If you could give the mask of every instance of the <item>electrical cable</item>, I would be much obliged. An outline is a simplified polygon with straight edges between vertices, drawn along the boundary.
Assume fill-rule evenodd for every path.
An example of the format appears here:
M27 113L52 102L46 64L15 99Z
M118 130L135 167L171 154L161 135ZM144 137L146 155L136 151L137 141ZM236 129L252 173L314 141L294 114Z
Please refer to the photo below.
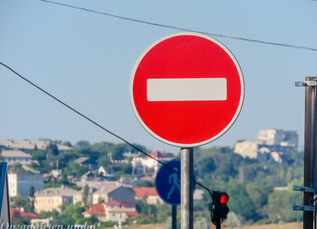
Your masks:
M58 98L42 88L15 71L15 70L0 61L0 65L1 65L8 69L16 75L42 92L50 97L77 114L87 120L91 123L110 134L119 139L138 151L151 158L179 175L180 175L180 172L174 169L174 168L159 160L147 153L140 148L131 143L122 137L109 130L96 122L90 118L64 102ZM210 190L205 186L198 182L194 181L196 185L198 185L202 188L208 191L212 199L212 194Z
M302 49L312 51L317 51L317 48L308 47L304 46L288 44L282 43L265 41L261 40L245 38L241 37L227 35L212 33L195 30L189 29L182 27L175 26L157 23L128 17L117 15L105 12L90 9L76 6L57 2L49 0L39 0L46 3L49 3L66 7L84 11L111 17L123 20L135 22L160 27L168 28L183 31L190 31L204 34L216 37L238 40L249 42L264 44L269 45L280 46L284 47Z

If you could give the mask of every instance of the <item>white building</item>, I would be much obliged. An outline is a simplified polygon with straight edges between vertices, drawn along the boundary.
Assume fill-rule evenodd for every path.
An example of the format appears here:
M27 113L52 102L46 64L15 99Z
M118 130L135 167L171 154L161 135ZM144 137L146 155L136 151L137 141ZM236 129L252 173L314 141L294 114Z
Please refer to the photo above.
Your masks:
M34 187L34 191L40 190L43 186L43 176L40 174L23 174L9 173L8 176L8 182L9 196L12 197L20 196L24 198L27 198L31 187L32 185Z
M245 158L247 157L253 159L258 159L259 161L263 161L272 160L279 163L283 162L283 157L290 151L298 149L298 134L294 131L287 131L279 129L269 129L267 130L260 130L257 139L254 141L241 141L236 143L234 147L234 152L240 155Z
M34 149L42 150L46 150L47 148L52 142L48 140L14 140L8 139L6 140L0 140L0 148L10 149L21 150L36 150ZM71 147L60 144L56 144L58 150L61 151L65 151L73 149Z
M157 159L157 160L165 162L172 160L174 157L174 155L170 153L165 153L167 152L162 153L158 151L154 151L149 155L154 158L148 157L137 157L133 158L132 163L133 169L133 173L137 175L146 175L155 176L155 175L158 171L161 165L158 161L154 160L153 159L153 158Z
M239 141L241 142L237 142L234 147L234 152L240 155L244 158L249 157L247 158L255 159L257 158L258 144L256 142L246 141Z
M108 221L121 223L126 221L127 218L133 216L137 216L138 214L136 210L136 207L134 203L125 202L113 201L114 200L103 203L97 204L92 205L88 210L82 213L83 214L85 218L90 218L91 216L95 216L101 222L108 222Z
M35 194L34 209L35 207L35 213L55 211L54 210L60 211L62 206L64 203L71 204L75 204L79 202L83 203L82 202L83 195L83 191L79 191L62 186L63 187L55 188L50 188L38 191ZM87 197L90 198L90 196Z
M132 188L126 186L108 185L104 185L99 188L99 189L92 193L92 203L94 204L98 204L98 203L111 201L113 200L121 202L126 202L135 203L135 193Z
M32 164L31 155L18 150L2 150L1 152L1 156L3 161L8 163L8 165L15 164L13 163L27 164Z
M298 135L296 131L287 131L280 129L270 129L266 130L260 130L258 136L257 140L256 140L258 144L265 145L275 145L287 147L294 147L297 151L298 145Z

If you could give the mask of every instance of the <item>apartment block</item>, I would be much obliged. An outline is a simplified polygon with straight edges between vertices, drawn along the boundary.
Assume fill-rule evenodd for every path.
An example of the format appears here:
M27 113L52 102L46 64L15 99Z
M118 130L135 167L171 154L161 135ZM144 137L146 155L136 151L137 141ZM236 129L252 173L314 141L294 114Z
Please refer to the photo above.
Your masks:
M240 141L235 144L234 148L234 152L240 155L245 158L247 157L253 159L258 159L259 161L263 161L272 160L278 163L282 163L283 159L288 152L293 151L298 149L298 135L296 131L290 131L279 129L270 129L266 130L260 130L257 139L253 141Z
M8 176L8 182L9 196L12 197L20 196L24 198L28 198L29 191L32 186L34 187L34 191L38 191L42 188L44 183L42 174L25 174L9 173Z
M61 186L63 187L57 188L50 188L38 191L35 194L34 208L36 213L44 212L48 212L56 210L59 211L61 207L64 203L73 204L75 204L82 201L82 191L78 191L68 188Z

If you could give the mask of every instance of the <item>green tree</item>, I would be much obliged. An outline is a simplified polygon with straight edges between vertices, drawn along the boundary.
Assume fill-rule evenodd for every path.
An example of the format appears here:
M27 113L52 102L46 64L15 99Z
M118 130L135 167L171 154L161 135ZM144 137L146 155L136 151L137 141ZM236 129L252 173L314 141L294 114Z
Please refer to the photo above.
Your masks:
M132 172L132 164L130 163L125 163L121 164L118 164L114 166L113 167L115 177L118 179L122 176L127 174L131 174Z
M27 201L20 196L15 196L17 197L10 197L10 203L11 207L20 207L27 208Z
M256 214L257 212L257 218L256 216L255 220L259 220L259 219L264 217L266 215L263 213L263 209L265 205L266 207L268 200L268 195L273 191L273 187L266 184L258 183L250 183L246 185L246 190L248 194L248 195L252 201L255 208Z
M264 210L269 220L269 222L274 223L288 222L295 221L301 221L302 219L302 213L294 212L292 209L293 204L297 202L302 199L302 195L301 193L297 193L286 191L274 191L269 195L267 207Z
M138 181L135 186L138 187L154 187L154 182L153 181L145 180L140 180L142 181Z
M228 204L230 211L232 211L239 215L244 217L247 220L253 220L258 218L256 211L255 206L252 200L247 192L245 185L242 184L232 179L227 183L225 185L224 190L229 194L230 198Z
M84 210L80 205L80 203L78 203L74 205L68 205L64 206L61 214L62 220L63 218L64 225L68 225L81 224L83 225L86 221L86 220L82 214L83 210Z
M35 193L34 186L31 186L29 190L28 196L28 200L30 207L30 211L33 212L34 212L34 202L35 198L34 198L35 196L34 195Z
M74 151L82 155L89 155L89 154L91 151L90 147L90 143L87 141L82 140L78 142L77 142L74 148Z
M266 184L258 183L250 183L246 185L246 190L249 196L257 208L261 208L265 205L267 204L268 198L268 194L272 192L273 191L273 187Z
M17 173L21 173L21 172L23 173L25 171L20 163L16 163L14 164L9 166L8 169L10 172Z
M83 202L86 209L89 205L89 186L86 184L83 189Z
M121 143L116 145L112 148L111 153L111 155L113 160L123 160L124 158L123 153L128 152L129 150L129 149L125 143Z
M204 158L204 159L199 161L198 172L198 174L206 174L214 172L214 171L216 168L215 163L213 159L214 158L208 157Z
M57 156L59 153L58 149L56 144L52 143L50 143L47 147L46 152L47 150L47 154L55 156Z
M71 142L67 141L66 141L62 143L62 145L70 147L72 147L72 146Z
M139 213L144 216L146 216L145 218L149 219L150 217L154 223L156 219L155 216L156 216L158 211L156 207L153 205L149 205L143 200L137 200L136 203L136 208L138 212Z
M10 217L12 217L12 221L13 225L19 226L24 225L30 225L30 218L26 217L21 217L19 212L18 211L14 211L13 215Z
M81 148L88 149L90 147L90 143L89 142L84 140L81 140L77 142L75 146L77 148Z
M97 160L98 165L101 166L106 166L111 164L108 154L108 153L103 154L105 155L100 156Z
M163 203L164 204L156 205L157 207L156 222L160 223L165 222L167 218L171 216L171 205L170 205Z
M78 164L72 161L73 162L68 163L68 166L64 169L64 173L66 176L70 176L70 175L75 177L79 177L86 173L88 170L88 168L81 166Z

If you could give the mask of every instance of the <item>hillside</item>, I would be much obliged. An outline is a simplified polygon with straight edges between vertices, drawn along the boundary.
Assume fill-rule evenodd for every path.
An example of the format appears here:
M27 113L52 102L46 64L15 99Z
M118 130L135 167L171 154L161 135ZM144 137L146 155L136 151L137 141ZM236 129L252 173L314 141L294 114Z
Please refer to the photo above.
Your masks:
M293 222L302 220L302 214L293 212L292 205L302 202L302 194L291 191L294 184L301 185L303 181L303 152L290 152L285 155L281 164L268 160L263 162L253 159L244 158L237 154L229 147L212 147L210 148L196 148L194 155L194 169L196 180L211 190L217 190L227 192L230 197L228 204L230 210L227 221L230 226L259 223L264 224L284 222ZM139 153L126 144L116 144L104 142L91 144L86 141L81 141L72 146L69 142L63 142L72 149L61 153L57 147L57 143L53 141L45 150L36 149L27 151L38 164L32 164L33 169L49 176L54 169L59 169L63 172L58 180L48 179L43 188L67 186L71 188L82 189L73 183L89 172L95 173L99 166L110 167L113 172L113 179L134 181L130 184L137 187L154 186L154 174L136 174L132 162L131 154L145 159L145 155ZM163 223L171 213L164 205L154 205L148 206L141 201L136 201L136 208L139 212L138 223ZM208 192L204 190L203 200L194 204L194 217L204 218L210 223L210 214L207 209L211 199ZM13 172L23 172L19 166L10 166L9 170ZM87 164L77 163L77 159L87 158ZM138 145L144 152L152 153L144 147Z
M302 223L297 222L295 223L276 224L257 225L251 225L247 226L235 227L235 229L286 229L284 228L291 229L302 229ZM160 224L147 224L145 225L141 225L129 226L126 228L133 229L163 229L165 228L164 225ZM209 224L209 229L214 229L216 228L212 223L210 226ZM228 227L224 226L223 229L228 229L232 227Z

